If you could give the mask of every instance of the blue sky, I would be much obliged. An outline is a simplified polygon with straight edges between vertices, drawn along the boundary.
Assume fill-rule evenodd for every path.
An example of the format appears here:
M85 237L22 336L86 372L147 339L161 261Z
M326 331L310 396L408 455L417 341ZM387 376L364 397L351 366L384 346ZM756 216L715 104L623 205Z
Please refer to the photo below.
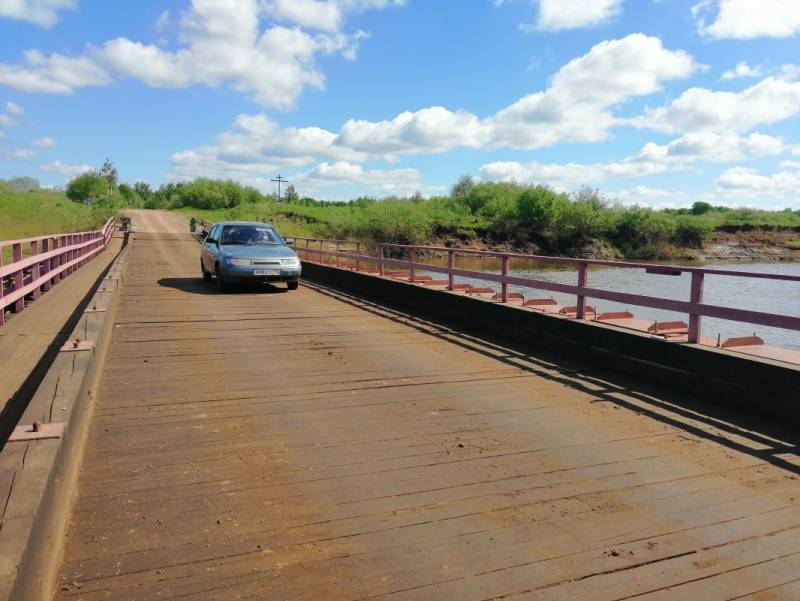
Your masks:
M719 204L800 208L800 1L796 0L383 0L142 0L136 3L93 0L0 0L0 177L30 175L49 185L61 185L73 175L110 157L126 181L146 180L153 184L202 176L232 178L271 192L270 179L280 172L302 193L328 199L444 192L463 173L479 179L545 183L566 192L590 185L623 202L678 207L703 199Z

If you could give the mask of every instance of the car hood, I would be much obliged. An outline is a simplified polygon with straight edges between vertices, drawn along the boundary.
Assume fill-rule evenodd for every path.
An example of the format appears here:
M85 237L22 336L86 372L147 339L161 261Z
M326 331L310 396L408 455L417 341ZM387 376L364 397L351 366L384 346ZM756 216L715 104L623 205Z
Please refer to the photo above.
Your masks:
M281 258L279 259L293 258L297 256L295 252L286 246L255 245L251 246L241 245L220 245L221 252L225 257L232 258L262 259L271 258Z

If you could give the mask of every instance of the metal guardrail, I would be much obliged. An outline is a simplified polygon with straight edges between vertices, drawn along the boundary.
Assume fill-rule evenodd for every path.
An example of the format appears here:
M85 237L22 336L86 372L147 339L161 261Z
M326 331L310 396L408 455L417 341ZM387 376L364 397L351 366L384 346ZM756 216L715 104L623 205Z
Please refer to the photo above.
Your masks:
M377 275L384 276L387 267L406 269L410 271L410 281L415 281L415 272L420 270L448 275L448 289L455 289L456 277L473 278L501 284L500 302L509 302L509 285L575 295L577 299L576 317L581 320L587 316L587 298L604 300L689 314L688 342L699 343L702 330L702 317L710 317L733 321L800 331L800 317L707 304L703 302L705 276L712 275L800 282L800 276L728 270L715 268L693 267L601 260L579 259L441 247L381 243L369 244L339 240L294 237L295 248L304 260L343 267L343 261L351 261L351 268L360 269L362 263L377 265ZM589 267L594 266L644 270L649 273L674 276L686 273L692 275L689 299L684 301L590 287L588 283ZM510 275L509 270L512 259L536 260L574 266L577 270L577 283L572 285ZM460 255L500 258L501 274L456 268L456 258ZM418 262L417 256L421 253L447 255L447 267ZM407 259L389 258L386 250L406 255ZM374 255L362 253L363 248L374 248ZM354 247L346 251L345 246Z
M14 240L0 241L0 325L4 324L7 307L16 313L24 309L26 296L36 299L54 285L93 258L108 246L114 231L115 218L111 217L100 230L73 233L57 234ZM10 263L2 265L3 249L11 247L12 259Z

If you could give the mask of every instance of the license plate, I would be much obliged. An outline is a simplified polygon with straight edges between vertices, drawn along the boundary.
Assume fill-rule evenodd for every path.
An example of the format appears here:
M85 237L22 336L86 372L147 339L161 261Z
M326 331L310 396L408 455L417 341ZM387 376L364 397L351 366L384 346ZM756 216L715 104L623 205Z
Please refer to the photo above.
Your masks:
M280 269L254 269L254 276L276 276L280 275Z

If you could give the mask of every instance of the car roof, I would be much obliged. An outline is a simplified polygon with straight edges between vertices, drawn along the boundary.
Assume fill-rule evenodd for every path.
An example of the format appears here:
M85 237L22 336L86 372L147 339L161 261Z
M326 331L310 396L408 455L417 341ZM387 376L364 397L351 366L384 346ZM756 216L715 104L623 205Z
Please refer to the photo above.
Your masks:
M267 223L252 221L225 221L221 222L218 222L214 225L228 226L226 225L239 226L245 226L243 225L252 226L262 226L273 227L271 224Z

